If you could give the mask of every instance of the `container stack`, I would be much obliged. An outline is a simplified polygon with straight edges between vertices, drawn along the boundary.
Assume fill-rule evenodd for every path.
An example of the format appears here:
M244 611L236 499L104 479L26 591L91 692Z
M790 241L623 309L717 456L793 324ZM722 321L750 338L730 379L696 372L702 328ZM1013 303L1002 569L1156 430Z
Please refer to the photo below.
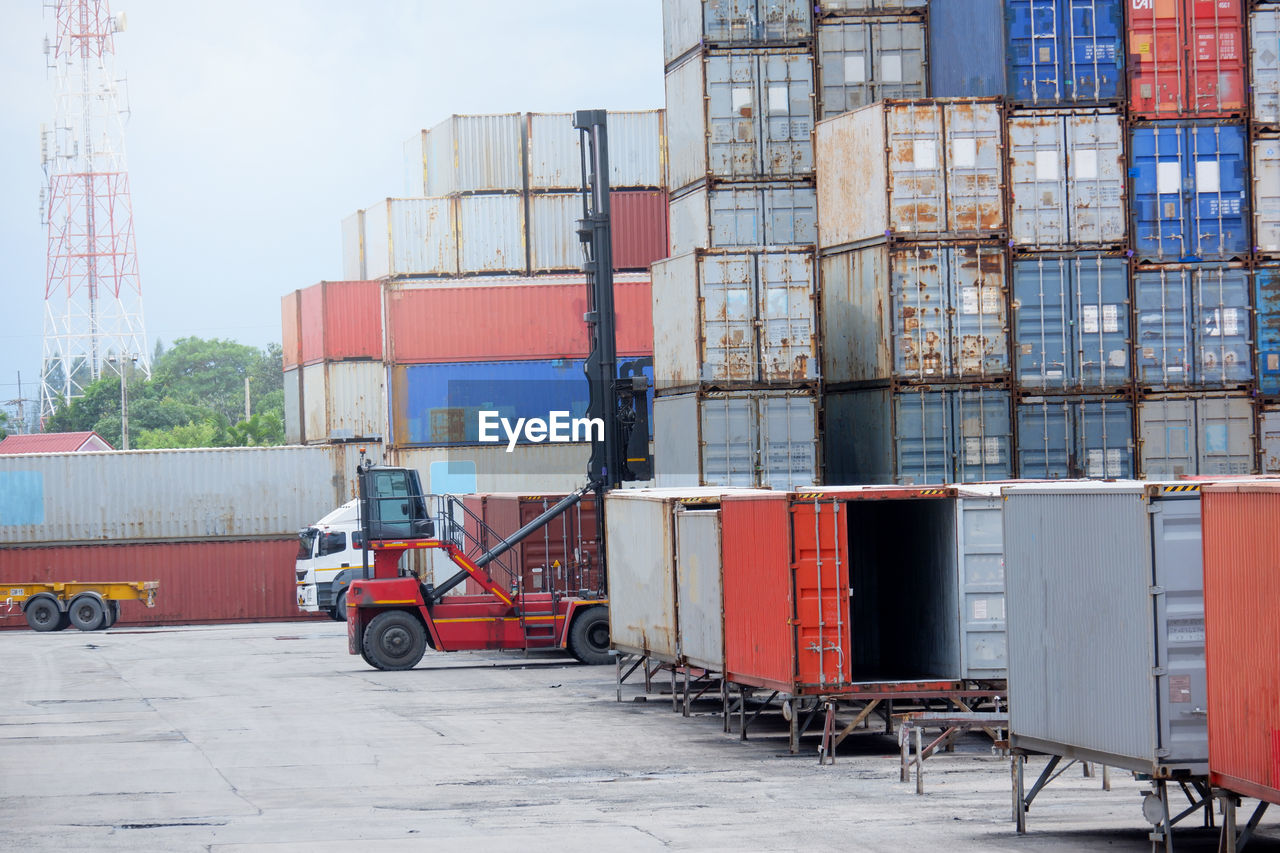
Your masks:
M1251 92L1252 202L1254 233L1254 284L1258 395L1257 399L1258 433L1262 473L1280 474L1280 2L1269 1L1257 4L1249 15Z
M814 20L808 3L798 0L745 0L733 3L670 0L663 5L672 257L653 266L654 353L657 396L654 403L655 464L658 486L804 486L818 477L818 359L814 265L815 215L812 131L815 115Z

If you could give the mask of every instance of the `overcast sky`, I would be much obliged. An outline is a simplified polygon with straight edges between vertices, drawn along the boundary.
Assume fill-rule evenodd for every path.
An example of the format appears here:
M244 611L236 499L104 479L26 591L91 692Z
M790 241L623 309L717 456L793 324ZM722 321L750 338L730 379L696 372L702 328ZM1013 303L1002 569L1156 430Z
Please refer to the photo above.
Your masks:
M413 132L457 113L660 108L663 104L660 0L224 0L196 3L167 0L116 0L110 9L127 12L127 31L116 36L117 72L126 75L131 116L125 131L149 347L185 336L228 338L259 347L280 339L280 296L289 291L341 275L340 220L377 199L403 194L402 144ZM0 46L0 283L5 321L0 328L0 405L16 396L19 370L27 399L37 399L42 345L46 236L39 219L39 126L53 121L52 81L46 74L41 44L52 23L39 0L4 0Z

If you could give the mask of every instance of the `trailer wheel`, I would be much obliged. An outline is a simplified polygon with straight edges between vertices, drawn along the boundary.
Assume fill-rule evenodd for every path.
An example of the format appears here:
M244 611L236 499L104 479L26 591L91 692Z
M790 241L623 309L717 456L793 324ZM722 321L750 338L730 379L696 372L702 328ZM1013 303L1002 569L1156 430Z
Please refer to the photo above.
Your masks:
M56 600L48 596L36 596L29 601L25 609L25 617L28 624L33 630L41 632L49 632L59 630L63 627L63 615Z
M345 588L338 596L333 607L330 612L331 617L334 621L345 622L347 618L347 597Z
M598 605L587 608L577 616L572 624L568 640L569 651L575 658L585 664L597 665L610 663L612 659L609 653L610 641L608 610L603 606Z
M420 621L410 613L399 610L390 610L379 614L373 618L365 629L362 646L364 659L379 670L404 670L413 668L423 657L426 647L426 631Z
M71 624L81 631L94 631L103 627L106 620L106 609L101 599L95 595L82 594L73 598L68 607Z
M104 630L112 627L119 621L120 607L120 603L116 600L110 600L105 603L105 619L102 628Z

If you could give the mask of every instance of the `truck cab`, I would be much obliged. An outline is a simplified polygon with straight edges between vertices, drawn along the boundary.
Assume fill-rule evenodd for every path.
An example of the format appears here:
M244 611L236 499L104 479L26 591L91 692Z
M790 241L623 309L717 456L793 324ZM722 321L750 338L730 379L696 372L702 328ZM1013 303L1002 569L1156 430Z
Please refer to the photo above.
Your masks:
M327 514L314 524L299 531L299 549L296 560L297 603L300 610L307 612L327 611L336 622L346 619L346 591L351 582L364 576L363 542L359 519L359 500L351 500Z

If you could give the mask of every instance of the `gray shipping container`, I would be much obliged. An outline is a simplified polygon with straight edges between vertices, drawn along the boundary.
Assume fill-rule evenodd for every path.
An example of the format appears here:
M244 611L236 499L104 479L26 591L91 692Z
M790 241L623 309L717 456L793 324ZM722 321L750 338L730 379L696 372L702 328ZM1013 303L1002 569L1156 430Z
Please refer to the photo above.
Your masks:
M1099 479L1134 478L1135 472L1134 410L1131 401L1118 394L1063 397L1024 397L1016 403L1018 477L1033 479L1058 479L1091 478Z
M1072 247L1118 247L1125 244L1127 229L1125 198L1126 165L1121 114L1114 110L1031 110L1011 112L1008 120L1011 241L1015 247L1037 250Z
M807 52L747 51L696 55L666 74L668 157L667 186L674 191L711 179L754 181L811 179L815 171L811 135L814 123L814 79L812 55Z
M1252 196L1254 223L1254 242L1256 255L1265 259L1280 259L1280 136L1266 136L1255 139L1252 144L1253 152ZM1276 14L1280 16L1280 7L1276 7Z
M1280 128L1280 5L1262 5L1250 13L1250 23L1252 114L1253 121L1258 125Z
M682 661L688 665L723 673L724 667L723 570L721 543L721 522L719 508L709 509L686 506L676 510L675 519L678 635Z
M818 482L818 401L816 393L804 391L739 391L731 392L696 392L656 398L653 405L656 484L663 489L706 485L785 489L806 487Z
M923 98L927 93L927 28L923 17L893 16L822 18L817 25L819 92L819 118L832 117L880 100Z
M821 258L821 283L824 377L828 385L893 379L927 382L948 380L981 381L1007 377L1010 367L1007 320L1008 293L1005 249L995 242L904 242L846 251Z
M816 190L812 187L787 182L743 185L721 185L713 188L699 187L669 201L671 253L673 257L697 250L773 246L813 246L817 240Z
M819 0L816 4L817 10L821 15L840 15L877 13L881 14L888 13L903 14L924 12L929 4L929 0Z
M295 445L303 443L303 427L304 417L302 405L302 376L303 370L299 365L283 371L284 420L285 438L286 444Z
M1194 475L1246 475L1256 472L1254 416L1250 398L1246 395L1198 394L1170 394L1141 398L1137 404L1140 467L1141 475L1151 479L1171 479Z
M1011 395L1006 388L975 386L916 386L912 387L867 389L827 394L823 400L825 419L823 456L826 462L825 481L829 484L893 483L907 485L1005 480L1014 476Z
M303 431L300 439L310 444L359 439L382 438L388 434L387 368L382 362L366 361L344 361L340 362L322 362L301 367L301 403Z
M692 50L702 46L726 48L767 44L780 46L801 44L812 38L812 21L807 0L663 0L662 7L664 31L664 63L668 66Z
M1207 773L1208 739L1204 712L1206 700L1200 511L1197 486L1163 486L1123 481L1008 486L1004 491L1004 553L1008 619L1010 746L1162 776L1178 771L1197 774Z
M1151 389L1232 387L1245 385L1254 378L1253 339L1251 329L1252 298L1249 272L1242 267L1208 264L1188 264L1157 267L1137 267L1133 287L1137 310L1137 351L1135 363L1138 385Z
M420 135L425 172L424 187L426 196L443 196L461 193L486 192L518 192L524 190L523 114L513 113L493 115L455 115Z
M1257 405L1260 453L1261 459L1259 472L1266 475L1280 475L1280 404L1259 401Z
M816 300L812 253L807 251L777 251L712 254L694 253L654 263L652 270L654 330L654 380L658 391L702 387L720 388L811 383L817 380Z

